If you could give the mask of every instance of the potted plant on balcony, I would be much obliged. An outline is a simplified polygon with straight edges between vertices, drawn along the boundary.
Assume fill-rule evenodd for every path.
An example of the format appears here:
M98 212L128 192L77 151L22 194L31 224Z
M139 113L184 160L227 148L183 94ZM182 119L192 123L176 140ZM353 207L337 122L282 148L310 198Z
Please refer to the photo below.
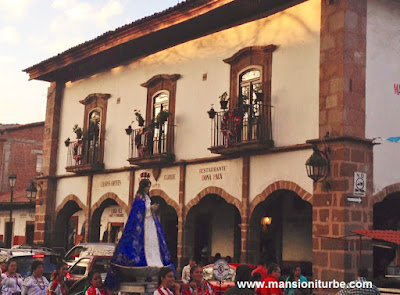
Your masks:
M210 119L214 119L214 118L216 114L215 109L214 111L213 105L211 105L211 109L208 111L207 112L209 116Z
M224 110L227 109L227 106L229 99L227 92L226 91L221 95L219 96L221 108L222 109Z
M136 110L135 108L134 113L136 117L137 122L138 120L138 124L140 127L144 126L144 121L145 121L140 112L140 110Z
M78 126L78 124L75 124L73 128L73 132L76 133L77 139L81 139L82 135L83 135L83 131L81 127Z
M171 114L172 113L167 110L160 110L160 111L157 115L155 121L155 123L159 126L163 125L167 120L168 118Z

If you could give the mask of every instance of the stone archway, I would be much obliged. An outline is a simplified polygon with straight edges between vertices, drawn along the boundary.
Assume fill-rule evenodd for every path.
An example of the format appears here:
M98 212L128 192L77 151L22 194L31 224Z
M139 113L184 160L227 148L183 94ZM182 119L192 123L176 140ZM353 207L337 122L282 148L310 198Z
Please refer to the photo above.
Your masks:
M374 202L373 207L373 229L378 230L392 230L396 231L400 230L400 184L393 184L376 194L373 199ZM381 243L377 243L375 248L373 246L373 274L375 278L382 277L388 274L392 274L396 272L395 268L388 265L396 265L395 259L396 255L396 247L389 243L381 247Z
M56 209L56 214L55 229L56 227L55 236L52 245L58 247L63 247L67 250L75 244L76 238L78 234L77 229L76 231L78 221L76 216L73 221L71 218L76 212L83 210L86 216L87 208L76 195L68 195L63 201ZM75 224L70 224L73 222Z
M249 223L249 231L247 243L248 247L248 262L253 264L276 262L280 264L283 274L288 275L291 267L298 263L300 264L303 272L308 275L312 275L312 206L310 202L305 200L311 200L311 195L306 192L296 185L292 183L285 185L277 185L275 184L268 187L251 203ZM261 219L266 216L271 217L273 222L267 226L261 226ZM284 189L280 189L280 187L285 187L298 188L296 192L292 190ZM297 192L302 192L302 198ZM261 196L265 197L261 201ZM266 196L266 192L271 192L267 195Z
M119 231L123 229L123 226L126 221L123 217L124 215L128 216L129 212L129 209L125 202L124 202L114 193L109 192L105 194L92 206L90 222L89 241L92 242L98 242L106 238L107 242L112 235L113 240L117 235ZM110 219L103 226L102 221L102 217L105 210L112 206L117 206L122 209L123 212L116 212L114 217L109 217ZM101 229L102 225L104 233L103 238L100 237Z
M212 258L216 253L220 253L222 257L229 256L238 263L240 261L241 247L241 231L240 227L241 221L241 202L221 189L216 187L212 187L203 190L192 200L188 204L186 208L184 246L185 259L192 256L204 264L212 262Z

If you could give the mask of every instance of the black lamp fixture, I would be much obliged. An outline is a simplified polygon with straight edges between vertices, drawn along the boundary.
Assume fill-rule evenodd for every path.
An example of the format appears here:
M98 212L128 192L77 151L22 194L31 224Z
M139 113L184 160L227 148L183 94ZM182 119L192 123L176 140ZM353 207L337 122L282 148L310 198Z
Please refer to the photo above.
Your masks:
M211 104L211 109L208 111L207 112L209 116L210 119L214 119L214 118L216 114L216 112L213 107L213 104Z
M125 129L127 135L130 135L131 134L133 129L132 128L130 124L128 127L128 128Z
M32 180L26 190L26 196L29 200L31 202L36 200L37 192L38 191L36 186L37 186L41 189L39 190L42 191L42 187L40 183L36 183L33 181ZM39 200L41 199L40 197Z
M309 177L315 182L322 181L326 179L328 177L330 168L330 164L328 156L329 148L327 147L323 150L325 151L320 151L314 143L312 147L314 151L314 152L306 162L306 168L308 177Z
M70 143L70 138L68 137L64 142L65 146L68 147Z

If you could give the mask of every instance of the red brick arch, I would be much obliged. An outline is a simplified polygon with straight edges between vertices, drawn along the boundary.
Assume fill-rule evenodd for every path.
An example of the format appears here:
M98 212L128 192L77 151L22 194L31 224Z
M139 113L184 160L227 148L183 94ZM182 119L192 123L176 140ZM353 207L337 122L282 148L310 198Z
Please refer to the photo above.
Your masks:
M250 204L250 211L249 215L250 217L253 212L253 211L257 205L263 201L273 192L279 190L289 190L294 192L301 198L305 201L306 201L312 204L312 199L313 195L308 192L295 183L294 182L286 181L278 181L271 184L252 200Z
M400 192L400 183L396 183L387 186L383 189L373 196L372 203L373 204L383 201L386 196L393 193Z
M88 210L87 206L83 204L83 203L76 195L72 194L71 194L67 196L57 208L56 211L56 215L63 209L67 202L72 201L74 201L85 213L86 214Z
M199 203L200 200L204 197L209 194L215 194L220 196L226 200L229 203L233 204L239 211L242 216L242 202L240 201L236 198L231 195L221 188L213 186L211 186L204 189L200 192L197 195L197 196L188 203L185 208L185 217L186 219L188 213L193 206Z
M179 210L179 205L172 199L162 190L158 189L154 189L149 192L150 197L156 196L160 196L161 197L165 200L167 204L174 208L177 214L178 214Z
M129 208L126 203L119 198L115 193L109 192L107 193L105 193L92 207L91 213L93 216L94 211L99 208L104 201L108 199L112 199L120 206L124 209L127 215L129 215Z

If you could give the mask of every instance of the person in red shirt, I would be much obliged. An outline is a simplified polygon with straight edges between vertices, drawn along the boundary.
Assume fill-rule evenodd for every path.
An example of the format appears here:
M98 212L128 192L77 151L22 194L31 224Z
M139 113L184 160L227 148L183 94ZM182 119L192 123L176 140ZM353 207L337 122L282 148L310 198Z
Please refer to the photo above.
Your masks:
M266 277L263 281L264 282L264 286L261 290L261 295L282 295L282 290L283 289L279 288L279 283L278 279L280 278L281 274L281 270L278 264L274 263L271 263L268 267L268 273ZM276 284L276 286L268 286L268 284L273 282L277 283Z

